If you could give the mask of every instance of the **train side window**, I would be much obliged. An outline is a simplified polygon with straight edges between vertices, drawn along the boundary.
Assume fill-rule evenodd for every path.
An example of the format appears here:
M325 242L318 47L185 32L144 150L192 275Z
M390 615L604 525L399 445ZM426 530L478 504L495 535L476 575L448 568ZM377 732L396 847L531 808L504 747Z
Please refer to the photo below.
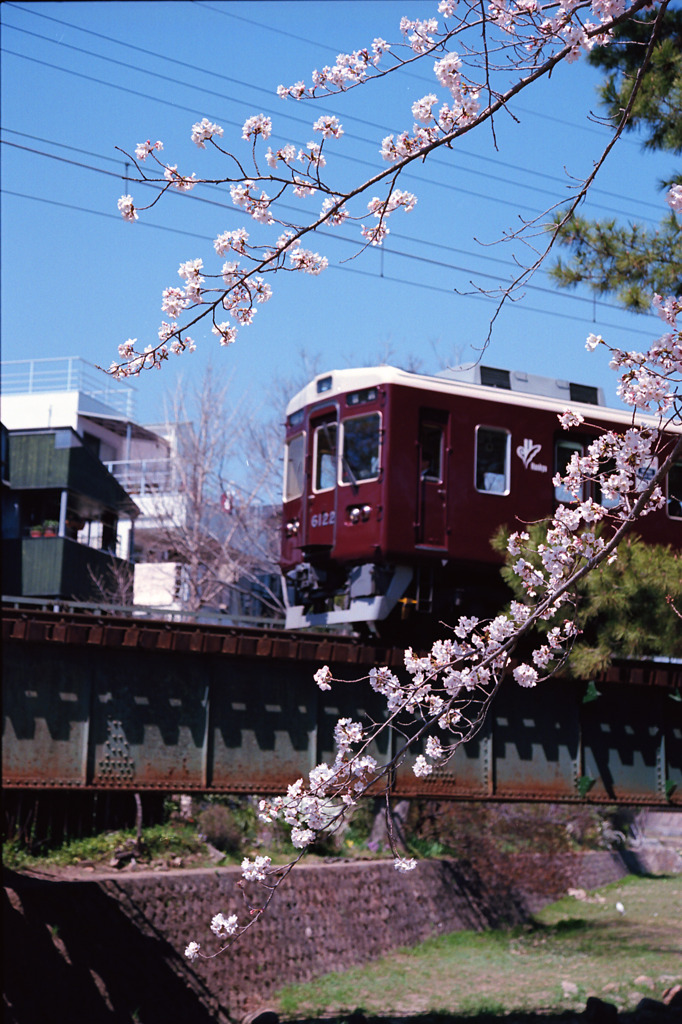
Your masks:
M380 413L373 413L347 420L343 422L342 475L342 483L349 483L376 478L379 474L380 462L379 458L380 446Z
M421 422L419 427L420 475L421 479L442 482L443 447L444 429L442 425L431 423Z
M337 480L337 423L324 423L315 429L315 458L314 489L318 491L327 490L335 487Z
M585 448L581 442L569 439L562 439L556 442L555 455L555 473L564 477L574 452L582 456ZM577 500L581 501L585 499L584 486L576 496L564 486L560 484L555 486L555 500L560 503L571 503Z
M305 434L299 434L290 440L285 447L284 499L284 501L291 501L303 495L304 484Z
M682 519L682 462L678 462L671 467L667 479L667 498L666 507L667 515L671 518Z
M504 495L510 492L510 434L508 430L479 426L476 429L475 480L476 491Z

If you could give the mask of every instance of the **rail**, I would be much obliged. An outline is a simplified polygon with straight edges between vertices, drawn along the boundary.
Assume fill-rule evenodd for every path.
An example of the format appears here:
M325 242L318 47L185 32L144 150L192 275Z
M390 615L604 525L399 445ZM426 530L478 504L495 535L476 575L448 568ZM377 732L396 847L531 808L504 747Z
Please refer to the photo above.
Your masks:
M125 605L103 602L95 602L3 595L1 599L3 612L11 610L40 613L60 613L67 616L74 615L86 615L128 619L132 621L147 620L159 620L178 623L223 626L238 626L279 629L283 628L283 620L272 617L227 614L204 609L195 611L179 610L172 610L167 607L136 605Z
M2 393L6 395L32 394L56 391L80 391L102 402L131 419L135 419L136 389L127 382L116 381L95 365L79 357L60 357L39 359L2 361Z
M178 494L179 486L178 474L174 460L169 458L155 459L107 461L103 463L106 468L118 481L127 493L131 495L151 495Z

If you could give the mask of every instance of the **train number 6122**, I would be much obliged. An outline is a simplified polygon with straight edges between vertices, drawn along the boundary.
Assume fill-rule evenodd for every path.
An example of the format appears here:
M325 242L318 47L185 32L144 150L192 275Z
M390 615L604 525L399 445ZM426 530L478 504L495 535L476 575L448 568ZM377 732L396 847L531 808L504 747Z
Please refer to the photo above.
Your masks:
M312 516L310 522L311 528L322 527L335 524L335 511L332 510L331 512L317 513Z

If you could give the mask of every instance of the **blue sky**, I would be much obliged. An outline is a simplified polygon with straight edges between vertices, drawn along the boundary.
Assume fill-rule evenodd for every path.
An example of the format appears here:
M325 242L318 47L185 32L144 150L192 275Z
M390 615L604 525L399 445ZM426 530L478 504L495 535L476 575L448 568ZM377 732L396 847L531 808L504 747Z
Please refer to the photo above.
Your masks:
M436 2L328 0L321 2L162 2L6 3L2 5L2 359L77 355L108 366L127 337L156 341L162 289L179 284L178 263L198 257L217 264L211 240L244 222L223 192L199 188L189 196L171 195L132 226L120 219L115 202L124 191L144 202L144 189L124 182L126 167L117 145L131 152L139 141L163 139L165 158L190 174L218 176L218 160L190 143L191 124L205 116L225 127L224 144L237 141L245 118L260 111L273 116L273 142L304 144L313 137L310 125L323 111L338 114L346 131L328 160L329 178L354 183L385 167L378 154L383 135L412 127L411 104L435 87L426 68L314 105L278 100L275 88L310 76L311 70L375 38L397 39L400 16L430 17ZM565 195L572 178L588 173L608 134L591 119L600 75L581 61L520 95L514 115L496 120L497 150L488 129L469 134L449 153L439 154L402 182L420 198L413 214L394 213L384 253L374 249L347 263L357 248L350 242L320 236L312 247L330 258L330 269L318 278L289 274L273 280L274 296L230 349L220 349L208 329L196 334L200 349L136 380L139 419L149 422L161 417L163 392L174 389L178 373L198 378L208 362L231 379L234 397L271 412L272 382L301 377L301 351L319 369L387 362L431 372L476 356L494 308L481 294L460 294L508 280L523 246L493 242ZM643 347L660 332L657 318L636 316L580 293L560 293L540 274L524 296L499 317L485 363L604 386L615 405L615 380L603 353L585 353L583 340L591 330L626 348ZM623 139L601 173L584 213L655 223L665 210L657 182L671 172L671 160L644 153L634 137ZM318 198L308 200L311 215L318 211Z

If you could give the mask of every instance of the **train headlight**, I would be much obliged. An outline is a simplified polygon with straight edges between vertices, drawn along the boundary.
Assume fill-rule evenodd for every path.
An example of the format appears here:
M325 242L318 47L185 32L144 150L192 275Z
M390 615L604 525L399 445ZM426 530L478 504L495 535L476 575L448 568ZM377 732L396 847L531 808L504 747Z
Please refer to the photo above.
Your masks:
M299 532L300 526L300 522L298 519L294 519L288 521L286 525L286 533L287 537L296 536Z
M347 509L347 516L350 523L354 525L361 521L365 522L369 520L372 510L370 505L365 505L363 506L352 506Z

